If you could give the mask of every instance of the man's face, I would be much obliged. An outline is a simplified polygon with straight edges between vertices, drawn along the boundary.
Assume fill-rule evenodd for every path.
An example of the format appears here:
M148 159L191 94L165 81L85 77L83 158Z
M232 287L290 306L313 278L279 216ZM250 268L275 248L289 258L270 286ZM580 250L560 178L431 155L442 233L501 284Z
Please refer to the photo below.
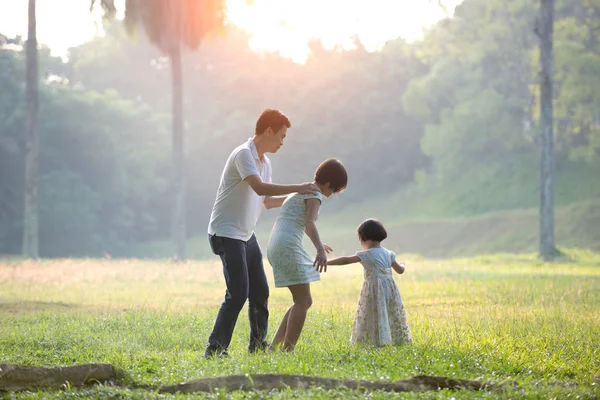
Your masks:
M275 132L270 129L270 127L266 133L269 135L270 141L269 140L270 145L270 153L275 153L283 146L284 140L286 137L287 131L287 127L283 126L279 131Z

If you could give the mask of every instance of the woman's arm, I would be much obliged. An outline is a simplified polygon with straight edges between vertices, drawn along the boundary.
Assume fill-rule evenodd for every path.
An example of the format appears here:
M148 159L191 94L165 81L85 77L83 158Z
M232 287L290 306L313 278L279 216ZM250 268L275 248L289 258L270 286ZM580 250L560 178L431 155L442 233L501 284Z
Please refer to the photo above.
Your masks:
M316 221L321 203L319 199L315 198L310 198L305 200L307 207L305 219L305 231L317 250L317 254L313 265L321 272L326 272L327 260L325 246L322 242L316 225Z

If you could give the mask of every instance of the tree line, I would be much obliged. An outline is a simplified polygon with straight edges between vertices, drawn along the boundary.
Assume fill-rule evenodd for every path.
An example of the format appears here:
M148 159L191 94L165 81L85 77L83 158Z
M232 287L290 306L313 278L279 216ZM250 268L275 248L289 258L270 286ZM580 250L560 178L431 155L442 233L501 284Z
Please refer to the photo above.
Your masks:
M132 245L172 237L177 244L185 237L204 234L222 165L231 148L251 135L256 116L265 107L278 107L290 116L293 125L287 146L275 157L277 181L309 180L313 169L324 157L340 157L348 167L351 189L340 200L342 206L392 194L427 176L449 185L458 177L478 171L498 170L539 157L544 137L551 137L557 163L579 161L596 165L600 151L598 107L600 103L600 0L587 0L532 3L522 0L466 0L456 9L455 17L436 24L420 42L390 41L381 52L369 53L357 43L355 51L326 51L317 41L311 44L313 52L306 64L300 65L275 55L257 54L248 49L246 34L231 27L224 37L190 43L198 51L182 51L180 78L173 79L173 55L156 45L161 26L149 26L134 42L120 22L107 23L107 35L71 49L67 62L53 57L43 45L35 53L39 63L39 109L36 126L28 116L36 112L31 86L27 87L27 62L34 57L23 39L0 36L0 207L0 253L35 253L31 233L33 226L25 195L32 187L25 185L32 163L25 163L33 142L32 125L39 137L38 179L39 253L43 256L71 256L126 255ZM553 32L551 78L553 114L540 114L540 105L549 94L540 77L540 38ZM540 20L542 6L552 7L552 32ZM181 82L182 101L173 108L172 84ZM129 28L145 21L131 11ZM185 249L176 244L173 255L184 258ZM172 132L186 132L179 145ZM181 118L172 116L172 109L181 111ZM199 30L197 38L204 39L205 30Z

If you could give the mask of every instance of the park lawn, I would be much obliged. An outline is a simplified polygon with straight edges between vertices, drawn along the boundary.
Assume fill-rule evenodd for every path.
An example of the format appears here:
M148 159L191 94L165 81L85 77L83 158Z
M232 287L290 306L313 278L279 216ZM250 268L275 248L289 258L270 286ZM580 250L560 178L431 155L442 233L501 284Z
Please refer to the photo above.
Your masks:
M166 261L85 259L44 260L40 262L0 261L0 363L46 366L63 366L87 363L110 363L123 372L115 385L20 393L15 398L184 398L155 392L142 387L168 385L204 377L252 373L280 373L313 375L325 377L393 381L423 374L496 381L516 380L521 386L501 392L371 393L372 398L599 398L600 390L600 255L574 249L567 260L551 264L542 263L532 255L499 255L447 260L432 260L406 255L407 273L395 277L403 297L415 344L407 346L376 349L351 347L349 342L354 312L362 281L361 266L331 267L313 287L313 303L299 345L294 354L248 355L246 349L249 328L244 308L239 318L228 359L204 360L202 353L225 289L220 264L215 260L173 264ZM364 392L315 388L304 391L285 391L273 393L223 393L189 395L185 398L364 398ZM271 286L270 339L291 300L286 289L275 289L269 265L265 266ZM557 382L574 384L565 387Z

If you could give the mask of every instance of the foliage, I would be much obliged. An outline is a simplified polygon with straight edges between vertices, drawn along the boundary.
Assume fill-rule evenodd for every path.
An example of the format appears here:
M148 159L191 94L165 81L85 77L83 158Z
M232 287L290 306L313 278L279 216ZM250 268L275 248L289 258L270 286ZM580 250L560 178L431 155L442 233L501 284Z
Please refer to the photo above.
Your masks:
M167 178L164 149L168 142L168 120L142 104L120 98L115 91L103 93L78 90L62 83L50 83L42 86L39 129L41 151L40 168L40 186L41 252L43 256L74 255L99 255L122 248L129 243L150 238L157 233L157 200L165 196ZM2 181L0 186L4 191L3 221L10 229L1 233L6 240L0 240L3 252L9 252L14 244L14 237L20 229L23 165L19 155L5 149L2 155ZM24 109L17 100L2 108L8 117L4 119L3 136L22 146L22 130L24 126ZM1 84L11 90L15 99L23 99L23 85L10 85L14 79L9 69L0 79L5 78ZM5 50L3 56L11 56L10 51Z
M271 54L256 54L248 48L246 34L230 26L226 36L205 43L197 54L186 54L183 60L185 91L188 234L203 239L221 169L231 149L252 135L256 117L266 107L281 108L293 121L285 147L272 157L275 182L291 183L311 180L315 168L324 158L339 157L349 169L349 187L327 212L345 224L330 227L353 230L363 216L384 216L393 221L447 217L469 217L502 210L534 207L537 196L538 122L537 43L534 31L537 5L523 0L464 1L457 9L455 18L439 22L418 42L390 41L381 52L369 53L360 47L348 52L327 51L317 42L312 43L313 54L304 66ZM55 215L85 224L77 229L78 254L131 254L136 244L151 246L168 237L171 215L168 116L171 111L169 63L143 34L135 42L127 39L122 24L107 23L107 35L72 49L65 64L41 49L42 95L40 128L44 186L77 184L69 204L81 204L81 209L69 217L67 207ZM597 111L600 106L598 0L557 1L555 56L557 175L583 180L574 192L568 179L559 178L556 189L558 205L562 206L597 198L600 136ZM0 166L2 170L0 185L0 252L17 252L20 247L22 157L24 58L17 38L14 45L0 50ZM42 255L75 255L72 244L61 241L56 227L45 227L42 220ZM41 196L45 212L54 213L67 198L64 192ZM57 217L42 217L46 221L58 221ZM263 222L272 223L271 213Z

